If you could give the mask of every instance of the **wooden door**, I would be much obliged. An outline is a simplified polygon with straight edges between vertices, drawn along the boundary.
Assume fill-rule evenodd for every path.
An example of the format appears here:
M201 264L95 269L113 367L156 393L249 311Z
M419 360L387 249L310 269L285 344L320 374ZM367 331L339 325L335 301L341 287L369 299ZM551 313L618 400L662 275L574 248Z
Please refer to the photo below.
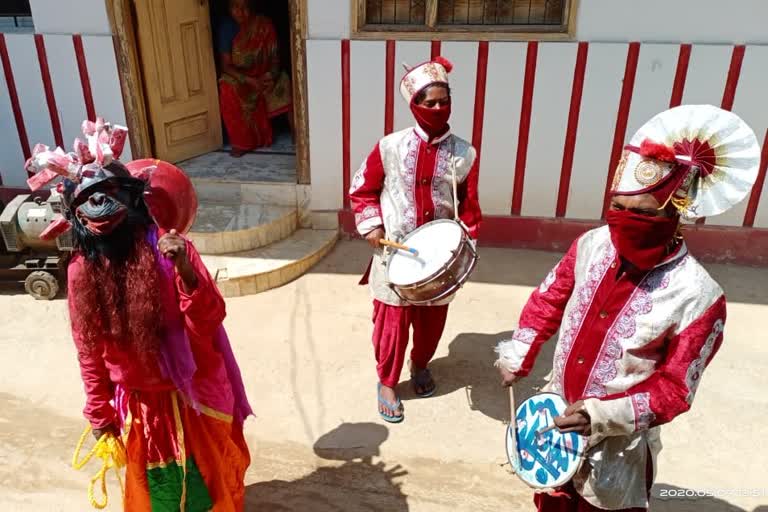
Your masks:
M155 156L160 159L175 162L215 150L222 146L222 138L215 65L213 53L208 0L135 0L138 39Z

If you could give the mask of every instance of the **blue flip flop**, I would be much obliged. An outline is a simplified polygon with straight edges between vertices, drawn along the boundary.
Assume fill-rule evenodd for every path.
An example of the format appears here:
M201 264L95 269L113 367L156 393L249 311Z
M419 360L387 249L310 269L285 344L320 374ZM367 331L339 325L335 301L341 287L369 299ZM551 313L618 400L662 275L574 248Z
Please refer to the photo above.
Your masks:
M399 398L397 400L395 404L390 403L382 398L381 394L381 390L382 384L378 382L377 389L378 402L383 405L387 408L394 411L399 409L402 414L403 408L402 403ZM380 410L378 411L380 415L385 421L391 423L401 423L404 419L404 414L398 415L400 416L386 414Z

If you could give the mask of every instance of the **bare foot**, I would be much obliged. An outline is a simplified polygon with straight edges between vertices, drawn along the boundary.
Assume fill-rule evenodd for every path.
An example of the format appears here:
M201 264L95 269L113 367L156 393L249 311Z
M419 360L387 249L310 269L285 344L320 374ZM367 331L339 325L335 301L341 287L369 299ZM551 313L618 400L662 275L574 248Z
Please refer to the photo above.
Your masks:
M382 384L380 390L381 399L391 405L395 405L398 401L398 397L396 391L392 388ZM386 406L383 403L379 402L379 410L383 415L399 417L402 416L403 412L402 406L397 409L393 409Z
M239 158L246 154L249 151L234 148L230 150L230 156L237 158Z

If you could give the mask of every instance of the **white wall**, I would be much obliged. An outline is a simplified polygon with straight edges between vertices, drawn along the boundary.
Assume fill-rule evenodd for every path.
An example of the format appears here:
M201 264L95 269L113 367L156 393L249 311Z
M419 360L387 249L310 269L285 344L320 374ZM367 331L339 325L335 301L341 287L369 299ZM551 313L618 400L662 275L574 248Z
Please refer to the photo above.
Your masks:
M308 12L308 39L338 39L349 38L350 34L350 0L307 0Z
M751 43L768 43L768 0L731 0L724 2L707 0L579 0L576 27L576 39L581 41L618 42L636 41L649 42ZM350 0L307 0L309 39L341 39L350 37ZM45 0L45 3L55 3L62 0Z
M580 110L573 155L566 214L569 219L599 219L612 151L629 44L621 43L589 43ZM539 43L523 187L522 216L554 218L564 153L569 150L565 143L577 49L575 43ZM479 185L480 200L486 214L504 215L510 212L515 174L527 44L523 42L490 42ZM342 123L341 40L310 40L307 45L312 209L336 209L342 207L343 154ZM350 172L354 172L384 131L386 53L384 41L352 41L350 45ZM680 44L641 43L634 89L628 112L626 140L649 118L668 107L673 88ZM720 105L734 45L693 44L682 102ZM455 133L468 140L472 139L478 42L445 42L441 52L456 64L450 78L455 95L451 124ZM734 112L744 117L762 141L768 127L768 109L761 108L768 78L764 71L768 56L768 46L747 46L734 104ZM427 60L431 49L427 42L396 41L395 62ZM726 214L707 220L710 225L741 226L747 206L747 200ZM396 130L413 123L405 105L395 90L394 118ZM767 181L756 218L756 227L768 228L768 185ZM403 74L398 65L395 70L395 84Z
M768 3L764 0L729 0L725 2L710 0L580 0L577 14L576 39L586 41L694 42L719 43L768 43L768 31L765 24L768 19Z
M70 34L77 33L99 35L112 33L108 19L105 0L29 0L36 32L48 34Z

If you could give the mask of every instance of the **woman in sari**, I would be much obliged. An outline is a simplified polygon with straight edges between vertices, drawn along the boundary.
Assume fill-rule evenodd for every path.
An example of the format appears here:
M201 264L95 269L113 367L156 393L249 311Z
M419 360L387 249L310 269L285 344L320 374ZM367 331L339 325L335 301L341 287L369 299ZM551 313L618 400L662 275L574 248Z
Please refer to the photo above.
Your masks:
M280 70L279 52L275 27L268 17L253 14L246 0L230 0L229 11L232 18L237 25L237 31L233 38L228 38L223 30L219 49L222 75L219 81L221 112L232 148L231 154L238 157L257 148L271 145L273 141L271 118L291 112L291 90L289 76Z

